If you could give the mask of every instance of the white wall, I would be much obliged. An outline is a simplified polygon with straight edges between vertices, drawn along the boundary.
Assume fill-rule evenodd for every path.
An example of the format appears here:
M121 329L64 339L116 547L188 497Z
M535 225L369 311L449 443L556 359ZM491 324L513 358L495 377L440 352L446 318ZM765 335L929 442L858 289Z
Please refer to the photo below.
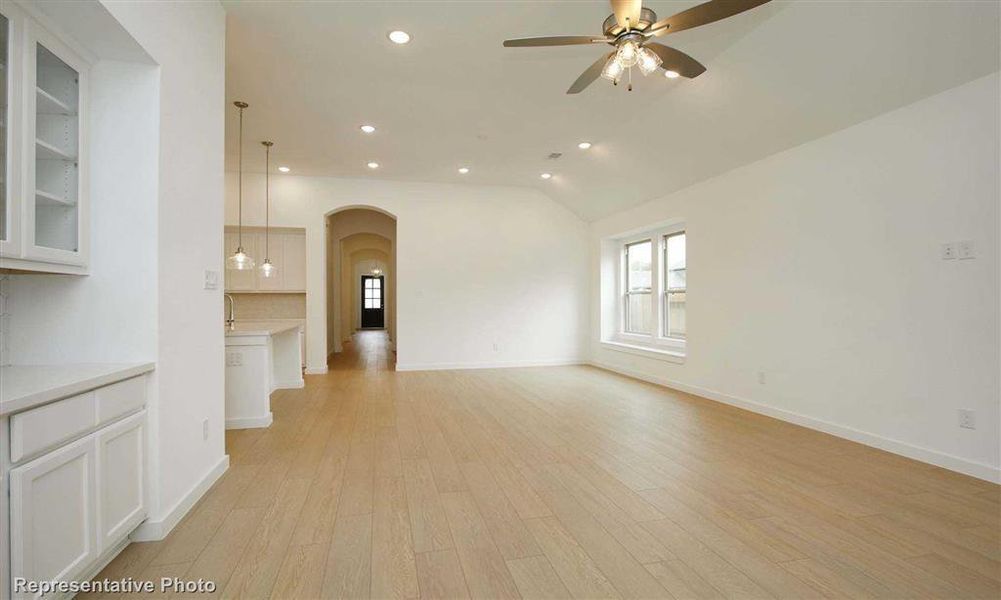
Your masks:
M315 372L326 367L326 315L324 215L337 208L364 205L381 209L397 216L397 332L398 368L410 369L565 363L582 359L586 337L587 275L587 226L569 211L535 191L515 188L286 176L272 178L272 224L307 228L307 291L308 367ZM263 175L247 175L244 184L244 224L263 224ZM227 225L236 223L235 173L227 178Z
M999 479L998 302L998 143L999 79L996 73L592 224L592 357L596 364L784 418L985 478ZM600 344L601 239L676 217L686 219L688 235L688 356L683 366L609 350ZM974 260L942 261L940 255L943 242L973 240L977 255ZM976 410L977 430L958 428L958 408ZM758 384L758 371L764 372L766 384Z
M223 176L225 17L222 7L216 2L124 2L104 0L107 8L160 66L160 126L157 231L157 359L158 403L156 407L153 455L155 470L153 510L141 536L154 537L167 530L227 464L224 447L224 350L221 290L203 290L204 270L217 270L222 281L223 207ZM208 421L208 438L203 440L203 419ZM96 244L115 242L94 238ZM119 273L120 277L132 277L134 273Z
M96 166L90 176L91 228L91 273L88 277L53 275L11 275L7 286L10 318L10 362L14 364L54 364L78 362L144 362L156 359L157 239L157 143L159 132L159 78L156 66L103 60L91 68L91 146L90 163Z

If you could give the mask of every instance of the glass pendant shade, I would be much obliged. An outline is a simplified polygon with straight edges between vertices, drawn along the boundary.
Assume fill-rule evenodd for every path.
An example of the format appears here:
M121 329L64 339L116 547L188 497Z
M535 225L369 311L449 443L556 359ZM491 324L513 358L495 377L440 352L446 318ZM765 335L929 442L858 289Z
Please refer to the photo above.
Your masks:
M662 63L661 58L654 52L647 48L641 48L639 52L638 65L641 72L645 76L657 70Z
M640 48L635 42L629 41L625 41L619 48L616 54L619 63L626 68L630 68L636 65L639 59Z
M272 278L277 274L277 270L275 266L271 263L270 259L266 258L263 263L260 267L260 273L262 277L267 278Z
M227 268L234 270L252 270L255 266L255 262L253 258L246 254L241 246L237 248L237 251L227 259Z
M618 60L618 55L616 54L611 57L606 63L603 69L601 76L606 79L614 82L618 80L624 71L624 68Z

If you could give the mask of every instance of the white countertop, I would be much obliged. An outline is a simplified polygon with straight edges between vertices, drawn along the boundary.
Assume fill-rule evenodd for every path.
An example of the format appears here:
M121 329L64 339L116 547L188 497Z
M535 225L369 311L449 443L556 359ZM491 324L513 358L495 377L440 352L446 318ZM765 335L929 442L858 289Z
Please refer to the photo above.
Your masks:
M0 416L21 411L56 400L78 394L148 372L154 369L154 363L105 364L95 364L38 365L8 366L0 368Z
M259 320L257 321L236 321L233 325L225 327L225 337L250 336L267 336L274 335L288 331L301 328L301 320Z

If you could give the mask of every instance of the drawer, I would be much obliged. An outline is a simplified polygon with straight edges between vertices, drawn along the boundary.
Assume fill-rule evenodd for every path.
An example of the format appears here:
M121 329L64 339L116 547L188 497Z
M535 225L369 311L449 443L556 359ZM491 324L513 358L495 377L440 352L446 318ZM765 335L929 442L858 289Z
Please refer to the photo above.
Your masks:
M96 390L98 424L104 424L137 410L145 405L146 380L145 376L137 376Z
M98 424L96 395L94 390L13 415L10 420L11 462L16 463L25 458L79 436L93 429Z

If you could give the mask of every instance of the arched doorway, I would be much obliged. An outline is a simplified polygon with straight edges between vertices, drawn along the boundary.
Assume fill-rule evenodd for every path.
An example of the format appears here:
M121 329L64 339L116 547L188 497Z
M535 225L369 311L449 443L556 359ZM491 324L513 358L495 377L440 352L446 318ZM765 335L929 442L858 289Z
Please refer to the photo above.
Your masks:
M390 347L395 351L396 337L396 222L394 217L380 210L366 207L350 207L333 212L325 216L326 244L326 280L327 356L343 351L344 344L363 326L362 317L366 307L382 309L382 327L388 336ZM374 275L378 278L378 291L371 280ZM367 293L364 279L369 278Z

